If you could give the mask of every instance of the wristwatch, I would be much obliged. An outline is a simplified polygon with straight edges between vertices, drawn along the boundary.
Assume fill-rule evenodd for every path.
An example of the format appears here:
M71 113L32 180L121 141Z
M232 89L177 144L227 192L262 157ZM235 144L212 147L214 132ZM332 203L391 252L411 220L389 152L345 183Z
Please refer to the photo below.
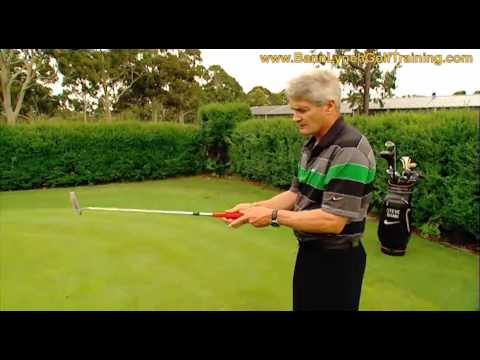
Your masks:
M275 227L279 227L281 225L278 222L277 217L278 209L273 209L272 214L271 222L271 226Z

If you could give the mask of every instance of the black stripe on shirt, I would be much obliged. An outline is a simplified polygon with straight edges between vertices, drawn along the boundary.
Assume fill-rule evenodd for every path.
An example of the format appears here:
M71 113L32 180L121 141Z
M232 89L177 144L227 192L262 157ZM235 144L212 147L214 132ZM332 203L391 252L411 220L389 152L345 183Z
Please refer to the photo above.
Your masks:
M359 197L363 197L367 195L373 191L373 182L368 184L364 184L359 182L347 180L334 179L325 187L327 191L331 192Z

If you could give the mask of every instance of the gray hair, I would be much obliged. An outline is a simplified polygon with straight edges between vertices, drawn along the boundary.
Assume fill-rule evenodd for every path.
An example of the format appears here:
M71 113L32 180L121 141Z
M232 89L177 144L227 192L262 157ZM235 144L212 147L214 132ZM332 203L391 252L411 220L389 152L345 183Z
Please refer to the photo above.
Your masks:
M297 100L305 100L313 103L317 105L322 105L329 100L335 100L337 111L340 111L341 93L340 83L336 75L332 71L315 69L308 71L297 77L290 80L287 84L286 92L287 98Z

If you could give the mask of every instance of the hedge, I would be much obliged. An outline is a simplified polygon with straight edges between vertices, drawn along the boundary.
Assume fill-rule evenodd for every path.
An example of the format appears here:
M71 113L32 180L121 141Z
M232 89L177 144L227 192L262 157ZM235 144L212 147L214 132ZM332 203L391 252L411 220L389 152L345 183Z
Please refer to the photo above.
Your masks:
M443 231L464 232L470 236L479 236L479 185L477 173L478 158L477 137L477 112L465 110L458 111L416 112L395 112L371 116L346 116L345 121L355 127L367 136L374 150L377 161L377 173L375 181L371 211L379 212L386 190L386 162L378 156L386 141L391 140L397 144L397 166L401 167L400 156L410 156L418 165L418 169L424 172L426 177L417 184L413 194L413 225L417 227L423 226ZM252 119L238 125L232 135L230 154L233 171L246 178L258 180L286 189L290 184L292 176L295 172L301 146L304 140L298 133L291 119L283 118L274 119Z
M202 148L199 129L192 126L168 124L81 124L47 125L32 125L0 126L0 190L10 190L106 183L111 182L157 179L174 176L196 174L204 169L205 160Z
M266 120L258 119L246 121L238 126L232 134L232 143L230 149L230 156L233 172L238 174L246 178L264 182L282 188L289 187L290 183L298 168L298 163L301 146L304 141L297 131L295 126L291 120L283 119L279 118Z
M230 142L230 137L232 132L237 124L251 117L251 112L248 104L235 102L233 103L213 103L199 107L198 116L201 127L201 142L205 145L208 156L206 167L209 171L220 174L224 174L230 166L228 155L228 149Z
M200 128L191 125L163 124L55 124L0 126L0 190L13 190L156 179L181 175L192 175L207 170L220 173L230 170L246 178L262 181L284 189L288 187L296 170L303 140L290 118L245 120L251 116L247 104L228 104L210 104L199 109ZM478 125L476 112L464 110L453 111L384 113L379 115L346 117L346 121L368 137L377 158L377 170L371 210L378 213L386 190L386 162L378 156L386 140L395 141L399 158L408 154L427 176L419 182L413 194L413 224L434 233L438 231L460 232L479 237Z

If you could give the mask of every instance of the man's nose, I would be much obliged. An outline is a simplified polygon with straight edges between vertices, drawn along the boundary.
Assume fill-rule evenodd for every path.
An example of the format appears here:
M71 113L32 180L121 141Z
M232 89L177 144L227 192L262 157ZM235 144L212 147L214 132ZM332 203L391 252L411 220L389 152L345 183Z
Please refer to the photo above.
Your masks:
M296 114L294 114L293 117L293 121L298 122L301 120L301 117Z

